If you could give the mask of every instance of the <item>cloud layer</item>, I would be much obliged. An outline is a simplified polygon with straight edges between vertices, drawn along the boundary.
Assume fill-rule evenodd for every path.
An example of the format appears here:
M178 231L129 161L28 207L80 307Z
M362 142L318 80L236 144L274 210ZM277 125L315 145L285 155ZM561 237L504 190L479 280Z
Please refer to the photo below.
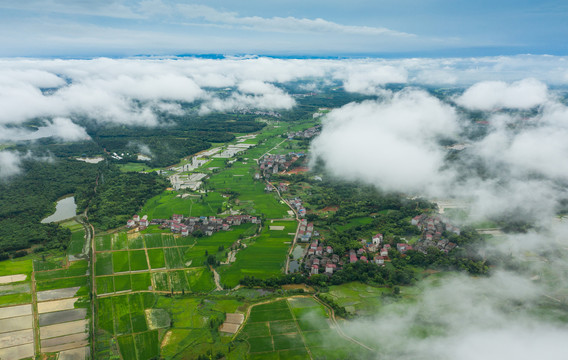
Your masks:
M314 155L324 160L333 174L352 180L362 179L369 183L376 184L387 190L416 192L424 189L438 186L440 168L442 167L445 153L436 143L439 138L456 135L457 128L456 113L453 108L430 96L426 92L417 90L406 90L396 93L386 101L369 101L361 103L353 103L333 111L326 117L321 135L313 141L311 150Z
M313 157L323 159L333 175L352 180L361 180L384 189L435 198L453 196L472 203L472 215L477 218L499 216L507 212L516 212L518 217L533 220L553 217L560 201L566 198L568 194L562 184L568 183L567 163L568 147L565 140L568 135L568 108L557 100L544 83L531 79L511 83L499 82L484 82L473 85L457 98L441 101L426 92L408 89L381 97L376 100L349 104L328 114L321 134L312 144ZM479 125L458 111L452 102L473 110L494 110L505 107L510 110L489 113L487 125ZM448 150L441 144L448 142L467 144L466 149L460 152L457 161L447 161ZM486 136L471 139L466 136L468 128L486 131ZM530 109L535 113L522 113Z
M547 86L541 82L535 79L526 79L510 84L502 81L490 81L480 82L471 87L455 101L459 104L472 110L493 110L499 108L530 109L547 101L549 96Z
M18 153L10 151L0 151L0 180L6 179L12 176L17 175L21 171L20 167L21 161L20 156Z
M529 108L541 103L549 94L543 82L556 85L568 84L568 66L564 58L524 56L516 57L463 59L414 59L392 60L373 59L353 60L291 60L260 58L238 58L219 60L197 59L149 59L39 60L0 60L0 106L3 110L0 116L0 124L17 124L36 117L55 118L88 117L95 121L156 127L158 123L156 111L177 113L181 110L175 102L202 102L201 111L224 111L242 108L277 109L290 109L296 102L277 85L296 80L334 82L343 85L346 91L367 94L382 94L386 84L405 84L434 85L443 84L470 85L479 81L484 81L469 89L455 102L467 108L485 110L504 107ZM218 97L216 90L225 88L236 89L229 97ZM522 80L530 74L534 79ZM507 65L508 72L499 71Z

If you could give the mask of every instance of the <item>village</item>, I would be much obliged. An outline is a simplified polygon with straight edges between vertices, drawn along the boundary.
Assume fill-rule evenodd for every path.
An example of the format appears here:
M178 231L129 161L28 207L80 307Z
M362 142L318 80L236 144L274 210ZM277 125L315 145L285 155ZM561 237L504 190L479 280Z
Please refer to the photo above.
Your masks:
M231 225L236 226L246 223L261 224L261 218L248 215L232 215L225 218L218 218L214 216L188 217L177 214L173 214L171 219L152 219L150 222L145 214L142 218L138 215L134 215L133 218L128 220L126 226L128 228L136 228L140 231L144 230L150 225L159 225L160 229L168 229L173 233L180 234L183 236L188 236L192 234L195 236L210 236L219 231L229 231Z
M300 139L309 139L314 137L320 134L321 130L321 125L317 125L315 126L302 131L292 132L287 134L290 140L295 138ZM322 114L320 113L315 113L318 114Z
M383 234L378 233L372 236L371 240L361 239L361 249L351 249L344 259L335 254L331 246L326 246L316 238L320 234L313 229L313 224L302 218L298 238L302 242L308 242L312 239L303 261L305 269L312 275L323 273L330 276L336 271L341 269L345 263L354 263L358 261L366 263L370 262L383 267L386 262L390 261L389 252L393 246L383 242ZM426 254L428 248L433 247L447 254L458 246L443 236L448 233L460 235L460 229L450 223L448 219L438 215L432 216L423 214L412 218L411 224L417 226L422 232L420 239L413 246L407 243L396 243L396 251L404 255L411 249ZM305 211L301 206L301 200L293 199L288 201L299 208Z
M461 231L459 227L453 226L447 218L439 215L434 216L430 216L426 214L422 214L413 218L410 224L417 226L422 232L422 236L415 246L415 250L416 250L426 254L429 247L434 247L446 253L458 246L444 237L444 233L451 233L456 235L460 235Z
M254 179L257 180L261 179L261 177L265 179L269 179L272 174L276 174L283 171L287 170L292 164L300 159L305 154L301 153L297 153L291 152L285 155L274 155L268 154L263 157L259 160L259 164L260 172L255 174Z
M390 244L384 244L382 248L383 234L377 234L372 237L371 242L367 242L367 240L361 240L363 247L356 250L351 249L345 259L341 259L339 255L335 254L333 248L322 243L318 239L314 239L310 245L304 259L304 265L309 271L312 276L321 272L331 276L335 271L340 270L347 261L352 264L358 261L369 263L367 255L371 253L376 253L371 262L383 267L386 261L390 261L389 256ZM397 246L397 250L404 254L407 250L412 250L411 245L400 243ZM310 228L308 223L306 229Z

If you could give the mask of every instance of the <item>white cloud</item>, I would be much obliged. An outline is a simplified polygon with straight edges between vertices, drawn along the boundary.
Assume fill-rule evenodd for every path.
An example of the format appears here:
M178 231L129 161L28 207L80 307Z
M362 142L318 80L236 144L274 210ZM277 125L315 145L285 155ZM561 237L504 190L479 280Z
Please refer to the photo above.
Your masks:
M568 182L565 160L568 156L568 147L565 140L568 136L568 108L555 100L540 81L528 80L506 87L504 96L511 108L515 94L522 94L523 99L532 99L541 104L536 115L528 118L508 113L500 113L490 116L488 134L478 139L468 139L469 147L461 152L460 161L448 163L445 158L448 151L438 143L442 137L464 142L460 133L472 120L459 118L452 104L442 102L424 92L408 89L371 101L349 104L333 111L325 118L321 135L313 141L311 150L314 157L322 159L331 173L344 179L364 181L383 189L435 198L457 197L470 203L472 220L505 215L528 221L545 221L555 214L560 200L568 197L568 192L559 185ZM474 84L466 93L473 89L480 89Z
M311 151L314 157L323 159L332 173L338 176L353 180L361 179L388 190L414 192L433 191L442 185L441 169L445 152L436 144L440 137L454 135L457 128L457 115L451 107L430 96L426 92L415 90L406 90L395 94L391 98L384 101L371 101L349 104L328 114L324 120L324 125L321 135L313 141Z
M525 79L510 84L500 81L489 81L477 83L464 92L455 102L469 109L480 110L490 110L498 108L529 109L542 104L548 100L549 96L547 86L543 83L535 79Z
M50 137L65 141L71 141L88 140L90 137L84 128L74 123L69 118L58 118L53 119L52 121L46 121L45 126L40 126L34 132L26 128L16 127L7 127L0 125L0 141L10 141L33 140Z
M19 154L15 152L11 151L0 151L0 179L5 179L17 174L21 171L20 167L21 161Z
M354 66L348 66L344 79L344 87L347 92L355 92L365 94L371 94L380 93L383 86L389 83L407 83L407 72L404 68L387 65L379 65L375 63L370 63L366 64L357 64ZM338 75L343 76L340 72Z
M414 298L411 304L402 301L384 305L376 316L361 318L341 324L346 332L356 339L363 339L377 349L381 359L420 359L471 360L480 358L494 360L509 358L530 360L536 357L557 360L565 358L563 338L568 337L568 328L561 325L550 324L547 320L531 314L546 293L546 289L541 285L531 281L525 276L509 272L497 271L490 277L474 278L461 275L450 275L438 280L438 284L434 285L429 281L419 284L418 296L406 295Z
M219 11L209 6L193 4L178 5L178 7L188 19L200 19L215 24L222 24L242 27L249 29L277 32L312 32L335 33L341 33L365 36L385 36L410 37L415 35L380 27L358 26L340 24L319 18L313 19L290 17L275 17L267 18L256 16L245 17L241 16L234 12L227 12Z
M200 107L200 113L203 114L213 111L232 111L242 109L259 109L263 110L290 109L297 103L291 96L275 86L260 81L252 80L241 82L238 86L238 92L234 92L227 98L212 97Z

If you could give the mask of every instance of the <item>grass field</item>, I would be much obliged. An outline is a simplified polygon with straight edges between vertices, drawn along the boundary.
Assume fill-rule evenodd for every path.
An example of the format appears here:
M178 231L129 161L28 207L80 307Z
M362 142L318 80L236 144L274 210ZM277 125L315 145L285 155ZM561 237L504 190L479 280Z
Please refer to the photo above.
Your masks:
M118 164L119 167L122 172L132 172L149 171L156 170L143 163L136 163L131 162L123 164Z
M227 201L222 197L220 193L214 192L209 192L202 198L189 197L184 199L177 197L178 193L173 191L164 191L163 193L148 200L140 212L140 214L148 215L151 218L169 219L174 214L181 214L185 216L214 216L219 212L218 210L223 208L223 203Z
M357 226L369 224L373 221L373 218L369 217L356 217L358 218L353 218L348 220L348 221L343 224L339 225L335 225L334 227L336 231L342 232Z
M221 282L231 288L236 286L241 278L248 275L263 279L275 276L281 273L285 265L286 257L290 244L294 237L288 233L295 233L297 225L295 221L276 221L268 224L264 227L261 235L254 240L247 248L239 250L236 256L236 260L233 264L221 266L219 270L221 277ZM280 231L269 230L269 225L278 226L284 226L284 229Z

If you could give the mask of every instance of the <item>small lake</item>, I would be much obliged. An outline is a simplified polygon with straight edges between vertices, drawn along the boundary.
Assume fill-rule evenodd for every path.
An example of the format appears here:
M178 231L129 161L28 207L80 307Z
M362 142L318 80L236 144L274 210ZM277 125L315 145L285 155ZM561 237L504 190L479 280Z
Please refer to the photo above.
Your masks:
M294 260L291 260L289 264L289 272L292 273L299 271L300 267L298 261Z
M293 258L295 259L299 259L303 257L305 249L301 246L300 245L296 245L292 252Z
M75 202L74 196L69 196L58 201L56 205L56 209L55 213L42 220L41 223L47 223L56 222L72 218L76 216L77 206Z

